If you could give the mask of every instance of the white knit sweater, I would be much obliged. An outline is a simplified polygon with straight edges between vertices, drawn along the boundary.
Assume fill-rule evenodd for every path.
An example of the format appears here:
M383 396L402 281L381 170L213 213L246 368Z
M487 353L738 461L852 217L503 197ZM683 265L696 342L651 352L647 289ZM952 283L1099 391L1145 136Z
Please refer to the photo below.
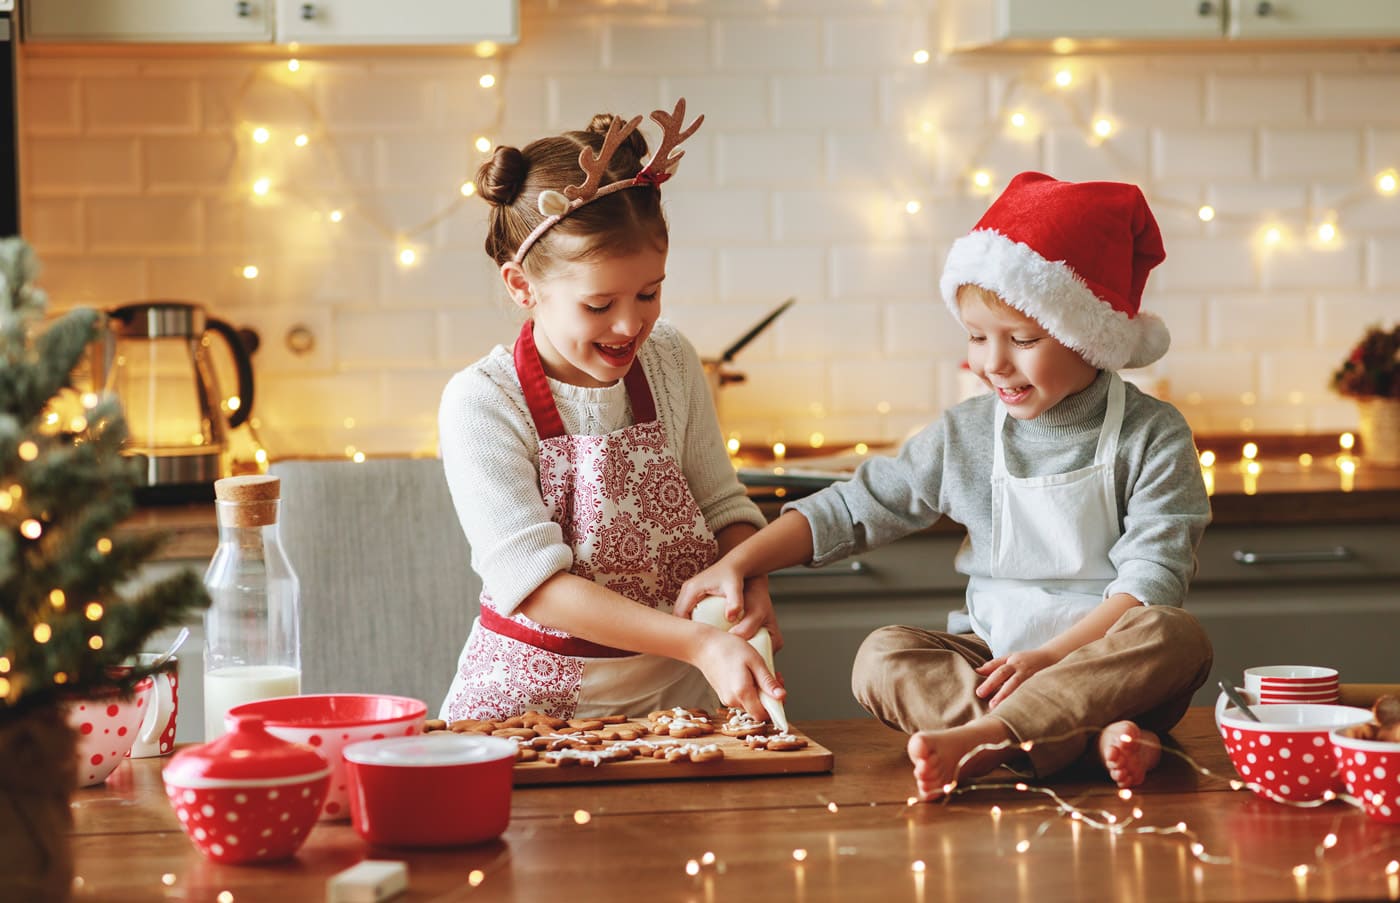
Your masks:
M440 448L450 492L470 548L472 564L501 614L511 612L546 579L572 565L572 552L545 506L539 490L538 437L515 371L511 349L498 345L485 357L453 376L444 390L439 411ZM715 532L740 521L762 527L766 520L744 490L727 455L699 357L688 341L664 320L659 320L638 355L655 399L657 415L710 529ZM581 387L548 379L567 434L602 436L634 423L624 382L601 388Z

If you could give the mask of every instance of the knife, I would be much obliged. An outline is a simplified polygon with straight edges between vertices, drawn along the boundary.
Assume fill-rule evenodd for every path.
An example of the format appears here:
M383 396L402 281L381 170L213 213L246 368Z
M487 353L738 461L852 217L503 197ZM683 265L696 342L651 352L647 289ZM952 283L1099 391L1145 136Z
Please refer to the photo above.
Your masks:
M727 631L733 624L725 618L725 599L719 596L710 596L697 603L691 615L693 620ZM760 627L753 637L747 641L762 656L770 672L776 675L773 658L771 634L766 627ZM766 693L761 693L761 701L775 727L784 734L790 729L785 713L785 708L782 702Z
M720 362L730 362L738 352L755 338L796 301L795 297L787 299L736 341L723 351L719 358Z

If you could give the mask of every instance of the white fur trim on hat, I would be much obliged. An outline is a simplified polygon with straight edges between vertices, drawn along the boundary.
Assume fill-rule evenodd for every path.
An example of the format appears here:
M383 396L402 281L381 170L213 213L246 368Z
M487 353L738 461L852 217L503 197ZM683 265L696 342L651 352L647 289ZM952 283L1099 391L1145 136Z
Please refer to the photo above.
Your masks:
M981 229L956 240L951 247L940 282L940 291L950 311L962 322L956 295L959 287L971 283L1000 296L1009 305L1036 320L1060 342L1074 350L1096 368L1108 370L1142 367L1159 360L1167 351L1171 337L1162 319L1144 311L1132 318L1097 297L1073 269L1061 261L1048 261L1029 246L988 229Z

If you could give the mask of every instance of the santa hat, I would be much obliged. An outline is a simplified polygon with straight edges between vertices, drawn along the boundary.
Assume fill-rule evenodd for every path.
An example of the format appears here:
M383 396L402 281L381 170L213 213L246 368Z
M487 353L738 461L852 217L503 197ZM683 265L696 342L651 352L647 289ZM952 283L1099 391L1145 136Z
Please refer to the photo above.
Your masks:
M970 283L997 294L1008 304L1037 321L1052 335L1097 368L1111 370L1146 366L1164 356L1171 338L1162 319L1139 310L1148 272L1165 258L1159 228L1140 190L1132 184L1112 182L1065 182L1037 172L1017 174L972 230L952 244L940 283L941 294L952 313L961 319L956 296L959 287Z

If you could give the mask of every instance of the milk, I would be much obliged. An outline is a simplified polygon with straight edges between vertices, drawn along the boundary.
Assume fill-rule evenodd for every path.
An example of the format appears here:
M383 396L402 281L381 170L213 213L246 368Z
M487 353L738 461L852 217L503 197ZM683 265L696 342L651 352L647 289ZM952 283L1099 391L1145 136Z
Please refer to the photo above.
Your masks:
M211 741L223 735L226 731L224 716L231 707L264 698L300 695L300 669L285 666L233 666L217 668L204 674L205 742Z

